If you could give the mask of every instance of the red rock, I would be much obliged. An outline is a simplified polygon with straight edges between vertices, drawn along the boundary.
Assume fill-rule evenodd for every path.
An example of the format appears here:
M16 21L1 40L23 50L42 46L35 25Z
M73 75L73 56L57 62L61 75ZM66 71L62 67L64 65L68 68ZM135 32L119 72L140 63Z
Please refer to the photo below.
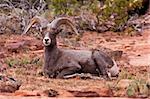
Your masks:
M12 93L19 89L19 88L21 85L21 83L12 78L1 75L0 76L0 92Z
M56 90L50 89L46 90L44 90L42 94L45 96L50 97L55 97L59 95L59 94Z
M100 96L97 92L93 91L68 91L73 94L74 97L100 97Z
M5 45L5 46L9 51L16 52L20 49L24 47L25 46L25 42L24 41L22 42L10 43Z
M40 93L39 92L31 91L15 91L17 92L13 93L13 96L29 96L27 97L32 96L40 96Z
M129 64L133 66L149 66L150 64L150 54L145 54L147 55L135 56L130 56L129 59Z

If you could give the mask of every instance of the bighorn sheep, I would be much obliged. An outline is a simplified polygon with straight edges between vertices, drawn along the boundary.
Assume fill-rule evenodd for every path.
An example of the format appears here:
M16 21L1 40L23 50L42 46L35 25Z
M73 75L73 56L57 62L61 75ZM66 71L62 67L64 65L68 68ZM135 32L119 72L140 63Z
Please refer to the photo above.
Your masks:
M116 62L103 52L99 50L66 50L58 48L56 38L58 33L62 31L58 28L58 27L63 24L69 25L74 30L77 35L78 33L71 20L65 17L60 17L62 18L57 18L53 20L50 24L47 25L47 30L43 39L43 43L45 47L44 64L43 71L45 75L48 75L48 77L55 78L66 78L64 77L75 73L89 73L97 75L101 75L100 74L105 78L109 78L111 76L117 76L119 73L119 69L117 66Z

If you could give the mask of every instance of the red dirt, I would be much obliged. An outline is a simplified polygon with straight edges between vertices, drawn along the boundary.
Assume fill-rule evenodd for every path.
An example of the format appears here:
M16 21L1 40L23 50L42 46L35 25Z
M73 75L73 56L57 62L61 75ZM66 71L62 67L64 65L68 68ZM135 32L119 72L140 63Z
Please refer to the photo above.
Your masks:
M150 39L149 30L142 32L143 36L132 36L134 37L126 36L120 36L115 33L109 32L103 34L99 34L94 32L89 33L89 32L84 33L80 40L76 42L74 39L70 39L67 43L64 39L58 38L58 44L60 48L86 49L98 48L102 46L115 50L121 50L124 52L122 58L118 62L118 64L121 69L122 70L118 79L112 81L98 80L88 79L84 80L77 78L69 79L65 80L59 79L52 79L46 78L40 75L40 72L42 68L43 60L43 49L42 40L39 40L34 37L30 36L11 35L6 34L0 36L0 73L16 78L22 82L20 89L14 93L0 93L0 98L4 98L4 96L15 96L28 97L30 96L38 98L39 96L46 97L50 96L57 97L115 97L125 97L129 96L127 93L127 89L131 83L135 79L140 81L144 79L145 83L148 79L148 72L150 72L150 44ZM131 97L148 97L146 93L142 92L140 94L135 92L135 94Z

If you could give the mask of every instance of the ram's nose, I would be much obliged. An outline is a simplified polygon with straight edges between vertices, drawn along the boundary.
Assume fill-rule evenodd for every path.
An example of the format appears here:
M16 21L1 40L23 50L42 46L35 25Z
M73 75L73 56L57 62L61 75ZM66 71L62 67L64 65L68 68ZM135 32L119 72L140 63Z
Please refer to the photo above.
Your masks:
M46 38L44 39L47 44L49 40L49 39Z
M43 40L43 44L46 46L50 45L51 41L51 39L47 37L46 36Z

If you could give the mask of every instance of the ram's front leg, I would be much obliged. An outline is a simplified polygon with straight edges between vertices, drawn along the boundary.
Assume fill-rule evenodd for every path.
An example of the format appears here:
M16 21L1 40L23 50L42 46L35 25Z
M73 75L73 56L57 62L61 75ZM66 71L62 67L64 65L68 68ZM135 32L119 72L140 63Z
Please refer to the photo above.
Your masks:
M65 78L65 76L71 75L77 73L80 69L81 71L81 66L80 65L77 65L73 66L68 66L61 69L61 70L56 77L57 78Z

